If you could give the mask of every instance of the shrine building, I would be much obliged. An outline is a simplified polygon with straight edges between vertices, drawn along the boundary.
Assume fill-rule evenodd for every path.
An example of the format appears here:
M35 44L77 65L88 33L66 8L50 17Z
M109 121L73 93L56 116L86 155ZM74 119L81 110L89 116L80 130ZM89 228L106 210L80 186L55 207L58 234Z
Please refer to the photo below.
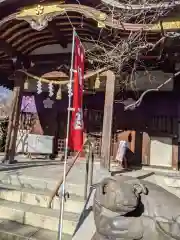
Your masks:
M83 104L84 108L84 138L88 137L94 143L96 160L100 161L103 167L108 168L115 158L119 140L129 140L129 152L133 165L144 165L179 170L180 152L179 144L180 120L180 77L177 73L179 69L179 41L180 23L176 6L170 6L164 17L154 22L147 21L134 23L133 18L122 24L115 18L112 22L112 15L108 11L108 7L115 7L119 12L124 5L125 1L91 0L81 0L77 1L67 0L62 1L14 0L2 0L0 4L0 84L13 90L12 108L7 121L8 122L5 151L6 158L11 162L17 153L32 153L57 155L64 152L67 122L68 90L69 76L71 61L72 37L74 27L87 52L92 50L101 34L103 43L110 42L115 34L124 39L128 38L131 33L143 31L146 35L146 41L153 44L168 34L173 36L162 44L155 46L153 50L141 56L144 68L139 67L132 83L122 84L126 70L123 70L122 76L116 74L115 70L108 66L108 62L95 63L86 54ZM148 89L157 89L159 90L147 93L139 106L132 110L125 110L124 106L135 101ZM149 10L149 16L157 7L151 5L153 11ZM171 78L173 79L159 88L157 88ZM151 73L152 79L147 76L147 71ZM27 140L29 135L32 145ZM95 53L98 59L99 50ZM135 5L137 9L143 6ZM132 55L131 63L135 61Z

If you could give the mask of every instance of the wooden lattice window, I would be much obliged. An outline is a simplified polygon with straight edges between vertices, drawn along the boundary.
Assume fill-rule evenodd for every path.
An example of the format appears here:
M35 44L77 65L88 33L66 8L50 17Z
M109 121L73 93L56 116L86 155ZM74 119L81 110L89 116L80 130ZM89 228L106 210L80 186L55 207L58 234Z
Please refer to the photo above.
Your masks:
M65 148L65 139L58 139L58 152L61 152L59 153L64 152Z
M33 113L30 113L22 112L20 116L19 129L24 130L28 130L29 132L32 128L34 124L35 116Z
M166 116L162 115L164 116L153 116L150 121L149 124L148 128L153 132L157 132L171 134L175 134L177 131L177 118L172 116Z

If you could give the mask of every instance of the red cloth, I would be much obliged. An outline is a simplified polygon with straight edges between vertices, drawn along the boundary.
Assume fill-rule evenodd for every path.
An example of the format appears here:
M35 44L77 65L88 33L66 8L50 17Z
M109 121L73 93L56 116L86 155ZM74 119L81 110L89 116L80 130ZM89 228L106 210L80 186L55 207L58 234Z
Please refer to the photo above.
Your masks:
M83 132L84 128L83 117L83 94L84 74L84 67L85 53L84 48L82 44L77 35L75 35L75 40L74 61L74 75L73 96L73 106L74 111L72 111L70 127L69 143L69 147L70 149L75 151L79 151L82 149L83 143Z

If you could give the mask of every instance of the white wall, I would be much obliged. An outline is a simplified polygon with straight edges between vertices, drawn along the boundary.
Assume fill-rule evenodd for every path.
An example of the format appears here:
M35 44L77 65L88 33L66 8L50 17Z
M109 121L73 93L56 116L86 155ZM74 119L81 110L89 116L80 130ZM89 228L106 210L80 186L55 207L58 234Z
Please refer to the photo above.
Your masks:
M172 138L164 137L151 137L150 152L150 165L158 166L171 167L172 167Z

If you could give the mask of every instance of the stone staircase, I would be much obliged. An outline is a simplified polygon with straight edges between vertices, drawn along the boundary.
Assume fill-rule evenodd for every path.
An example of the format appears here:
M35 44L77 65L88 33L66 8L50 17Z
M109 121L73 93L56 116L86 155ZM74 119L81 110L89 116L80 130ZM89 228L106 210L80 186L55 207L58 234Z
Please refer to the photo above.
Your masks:
M14 234L20 237L14 239L43 239L41 240L50 239L57 239L57 233L59 218L60 201L59 198L55 197L52 204L52 209L47 208L50 196L50 191L46 190L46 191L39 189L22 188L18 186L7 184L0 184L0 217L1 221L0 226L0 239L11 239L8 235L14 235L10 226L16 226L16 228L22 230ZM73 234L84 206L84 202L82 197L71 193L70 197L65 204L65 209L63 227L64 240L72 239ZM9 229L9 231L5 230ZM30 232L28 230L29 228Z
M52 203L52 208L48 209L48 205L51 193L61 176L63 167L60 163L53 166L40 166L33 168L22 168L18 170L17 166L14 168L10 166L10 170L0 167L0 240L57 240L57 235L60 210L60 198L55 197ZM85 206L84 197L84 189L86 166L85 161L78 161L70 173L67 178L66 190L70 196L65 203L65 208L63 226L63 240L76 239L81 239L81 232L79 238L78 230L83 224L79 221ZM93 179L95 183L103 178L107 176L107 172L101 171L100 168L99 163L95 163ZM83 236L88 240L90 240L94 232L93 218L88 225L88 230L92 224L91 233L87 235L87 230L83 230ZM73 236L76 229L78 233Z
M47 179L39 177L33 177L22 174L16 171L7 172L5 171L0 174L0 240L12 239L21 240L57 240L57 235L60 210L60 199L56 196L52 203L52 208L48 210L48 205L51 192L55 188L58 179ZM84 201L84 185L74 181L79 179L76 176L77 172L72 175L69 176L69 180L66 189L70 195L65 204L65 208L63 226L63 240L67 240L71 239L78 223L85 204ZM85 168L85 164L82 164L81 170L83 173L83 177L81 176L81 182L84 183Z
M22 167L19 171L17 165L8 170L0 167L0 240L57 240L57 236L60 208L60 199L56 196L52 203L52 208L48 209L48 205L51 192L55 187L61 175L63 167L58 163L57 165L47 166L38 166L34 168L23 169ZM81 160L74 166L67 178L66 190L70 194L70 198L65 203L65 209L63 227L63 240L78 240L85 239L90 240L94 233L95 229L92 211L90 217L82 222L80 218L82 213L85 212L84 192L85 172L86 166L85 161ZM144 169L121 173L123 175L128 175L144 179L155 183L163 187L169 191L180 197L180 174L176 172L167 172L163 173L150 168ZM101 169L99 163L96 162L94 168L93 183L97 183L102 179L110 175L110 173ZM79 228L74 237L73 235L78 225Z

